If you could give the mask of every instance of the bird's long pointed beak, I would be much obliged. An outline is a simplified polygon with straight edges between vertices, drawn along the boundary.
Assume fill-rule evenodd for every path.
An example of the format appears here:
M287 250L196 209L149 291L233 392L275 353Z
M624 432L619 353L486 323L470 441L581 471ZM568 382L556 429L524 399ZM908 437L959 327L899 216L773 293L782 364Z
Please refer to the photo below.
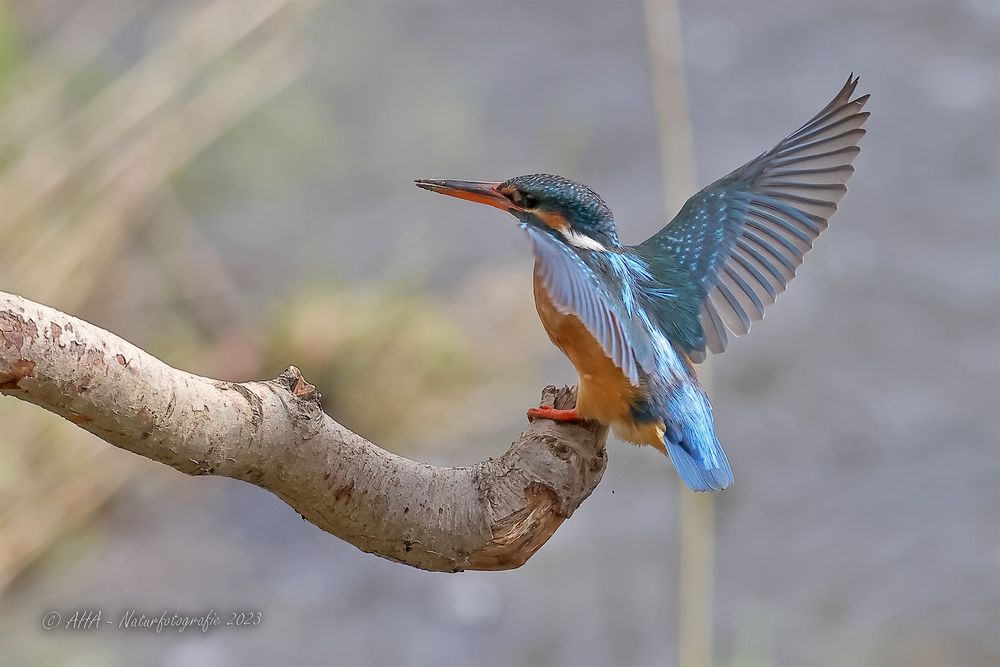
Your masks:
M452 180L417 179L414 183L419 187L434 192L479 203L490 205L506 211L510 211L516 208L511 201L497 190L501 182Z

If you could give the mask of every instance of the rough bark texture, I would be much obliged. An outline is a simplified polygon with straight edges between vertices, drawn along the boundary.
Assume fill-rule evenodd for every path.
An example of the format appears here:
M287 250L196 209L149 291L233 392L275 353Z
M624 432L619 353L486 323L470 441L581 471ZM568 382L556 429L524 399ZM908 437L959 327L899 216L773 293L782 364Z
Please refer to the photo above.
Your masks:
M99 327L17 296L0 292L0 392L35 404L56 413L114 445L193 475L219 475L247 481L275 493L313 524L368 552L419 568L436 571L513 569L524 563L594 490L604 472L606 430L595 424L568 425L536 420L501 457L466 467L438 467L415 462L383 450L337 423L322 411L319 395L294 366L271 381L235 383L200 377L173 368ZM542 402L570 408L576 401L571 389L547 387Z

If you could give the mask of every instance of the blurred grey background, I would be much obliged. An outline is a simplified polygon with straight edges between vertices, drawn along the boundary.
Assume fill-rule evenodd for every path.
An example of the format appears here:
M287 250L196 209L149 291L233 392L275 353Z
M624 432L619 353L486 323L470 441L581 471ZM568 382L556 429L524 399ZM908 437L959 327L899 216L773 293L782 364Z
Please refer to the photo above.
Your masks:
M574 382L570 366L547 341L531 305L529 248L510 218L414 189L418 176L499 179L543 170L592 185L613 207L625 242L638 242L667 221L644 14L640 2L150 2L5 0L0 15L0 287L88 317L182 368L236 380L275 375L292 362L323 389L331 415L391 450L425 461L461 465L503 452L544 384ZM824 106L853 70L871 95L868 135L840 211L778 306L712 365L715 412L738 482L716 502L713 647L718 665L995 665L1000 663L1000 7L996 0L733 1L681 1L680 25L700 186L765 150ZM12 665L669 665L677 663L678 480L659 453L610 442L608 473L594 495L526 566L506 573L428 574L368 556L313 527L265 491L225 479L191 479L97 442L9 398L0 405L0 582L0 663ZM39 622L47 610L261 610L260 627L207 633L43 632ZM402 392L403 408L363 405L357 389Z

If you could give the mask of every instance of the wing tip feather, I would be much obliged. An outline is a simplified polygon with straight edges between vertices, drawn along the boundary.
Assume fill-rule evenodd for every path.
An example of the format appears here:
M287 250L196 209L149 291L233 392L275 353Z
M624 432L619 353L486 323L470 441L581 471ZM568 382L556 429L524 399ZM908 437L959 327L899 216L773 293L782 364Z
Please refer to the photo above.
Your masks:
M698 348L687 350L690 359L697 363L704 360L709 352L717 354L727 349L730 333L738 337L749 332L751 322L763 319L762 299L770 305L792 280L813 242L827 227L847 189L846 181L855 173L853 162L861 150L859 144L868 132L864 126L872 113L862 110L872 97L869 92L854 98L861 77L852 72L836 96L816 115L770 150L714 183L698 194L715 191L734 196L746 195L748 204L741 212L734 206L718 224L737 225L734 237L727 232L730 255L742 252L744 275L736 270L731 291L722 281L727 269L739 261L729 256L720 263L711 263L714 272L701 292L703 301L697 315L702 334ZM661 233L682 219L683 210ZM655 235L639 246L645 246L660 235Z

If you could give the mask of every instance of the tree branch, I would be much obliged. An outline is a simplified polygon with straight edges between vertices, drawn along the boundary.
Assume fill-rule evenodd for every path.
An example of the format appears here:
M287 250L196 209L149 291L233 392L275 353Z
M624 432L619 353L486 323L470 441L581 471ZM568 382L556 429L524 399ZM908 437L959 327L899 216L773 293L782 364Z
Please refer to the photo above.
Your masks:
M322 411L319 394L293 366L271 381L235 383L200 377L175 369L101 328L15 295L0 292L0 392L35 404L60 415L114 445L192 475L219 475L246 481L271 491L312 523L367 552L419 568L436 571L513 569L524 563L594 490L604 472L606 429L595 424L568 425L536 420L501 457L466 467L440 467L415 462L383 450L337 423ZM572 389L547 387L542 401L570 408L576 402Z

